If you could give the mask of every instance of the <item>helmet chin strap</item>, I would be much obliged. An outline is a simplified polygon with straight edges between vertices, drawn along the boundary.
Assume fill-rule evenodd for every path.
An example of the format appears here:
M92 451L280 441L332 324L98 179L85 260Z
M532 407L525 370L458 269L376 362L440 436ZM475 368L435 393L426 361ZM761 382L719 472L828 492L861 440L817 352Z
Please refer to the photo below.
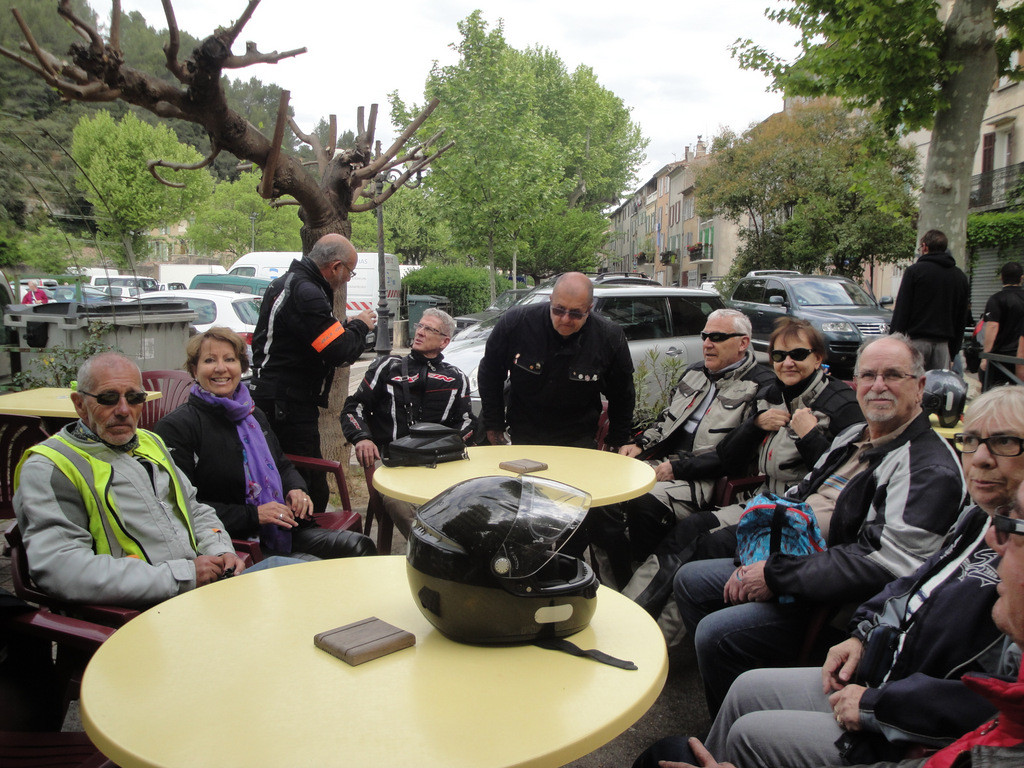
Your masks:
M637 670L638 668L633 662L620 659L594 649L585 650L580 648L573 643L563 638L550 636L538 638L534 641L535 645L541 648L565 652L575 656L588 658L612 666L627 670Z

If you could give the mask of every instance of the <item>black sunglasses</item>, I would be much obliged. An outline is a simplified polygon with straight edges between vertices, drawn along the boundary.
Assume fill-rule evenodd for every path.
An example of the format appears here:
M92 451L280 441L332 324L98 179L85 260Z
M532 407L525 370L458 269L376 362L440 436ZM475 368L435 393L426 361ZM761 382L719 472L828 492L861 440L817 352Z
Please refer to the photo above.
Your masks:
M79 394L95 398L98 404L108 407L116 405L122 396L122 394L117 392L104 392L97 394L90 393L82 390L78 390ZM144 403L149 395L146 391L124 393L124 398L129 405L140 405Z
M995 540L1001 547L1007 544L1010 534L1024 536L1024 520L1009 517L999 514L992 514L992 526L995 532ZM1005 507L1002 509L1009 509L1009 507Z
M718 332L706 332L702 331L700 335L703 340L709 340L714 343L721 343L731 338L745 336L748 334L736 332L732 333Z
M587 316L588 312L575 309L567 309L563 307L551 305L550 309L551 313L558 317L561 317L567 315L572 320L578 321Z
M783 362L787 356L798 362L805 360L808 356L812 354L812 350L805 348L797 348L789 350L774 350L770 353L770 357L773 362L778 363Z

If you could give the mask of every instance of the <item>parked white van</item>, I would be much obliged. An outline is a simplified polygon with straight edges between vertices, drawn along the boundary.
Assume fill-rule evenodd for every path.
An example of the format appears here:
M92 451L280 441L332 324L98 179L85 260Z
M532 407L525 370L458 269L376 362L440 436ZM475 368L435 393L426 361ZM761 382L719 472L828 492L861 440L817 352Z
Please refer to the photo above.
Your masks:
M376 309L379 304L378 253L359 252L355 273L347 284L346 315L354 316L366 309ZM253 252L242 257L232 264L228 271L229 275L250 276L272 280L286 273L292 261L301 258L301 252ZM393 317L397 319L400 299L400 274L397 256L385 253L385 283L388 304Z

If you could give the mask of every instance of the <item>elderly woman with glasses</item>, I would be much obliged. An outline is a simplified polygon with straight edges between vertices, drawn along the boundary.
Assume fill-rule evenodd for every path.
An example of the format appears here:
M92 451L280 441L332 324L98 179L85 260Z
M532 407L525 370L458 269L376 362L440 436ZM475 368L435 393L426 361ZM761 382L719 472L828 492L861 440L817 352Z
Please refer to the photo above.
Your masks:
M898 759L914 744L940 748L993 716L994 706L959 682L966 672L1000 673L1015 672L1004 636L993 621L992 608L998 597L997 550L1015 533L1024 533L1024 522L1009 516L1000 517L1014 500L1024 477L1024 386L1006 386L981 395L969 407L962 432L955 437L973 506L963 513L941 549L912 574L895 581L856 610L849 623L850 638L831 648L822 668L760 669L742 674L731 687L706 741L711 754L740 766L781 765L797 768L825 765L856 764ZM653 766L662 760L696 763L686 738L676 737L656 743L634 765Z
M245 341L229 328L214 327L189 339L186 351L186 368L195 380L188 401L157 423L153 429L166 441L175 462L196 488L198 499L213 507L232 538L259 538L266 555L285 554L307 559L332 558L376 554L372 540L357 532L322 529L313 519L313 505L301 476L284 455L264 413L256 407L240 376L250 368Z

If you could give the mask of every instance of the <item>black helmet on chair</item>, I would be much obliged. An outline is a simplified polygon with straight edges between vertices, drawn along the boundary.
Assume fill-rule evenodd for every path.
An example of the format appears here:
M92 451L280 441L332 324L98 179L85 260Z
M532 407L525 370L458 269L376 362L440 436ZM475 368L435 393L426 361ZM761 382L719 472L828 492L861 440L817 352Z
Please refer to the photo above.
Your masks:
M583 560L558 552L582 522L590 505L590 496L583 491L549 479L522 475L515 477L488 476L465 481L444 491L419 509L408 543L407 572L414 600L425 617L447 637L464 642L485 644L527 642L544 637L564 637L587 627L596 606L597 580L591 568Z
M967 386L963 379L953 372L946 370L931 370L926 373L926 380L922 402L923 411L936 414L940 426L948 428L956 426L964 410L967 398Z

